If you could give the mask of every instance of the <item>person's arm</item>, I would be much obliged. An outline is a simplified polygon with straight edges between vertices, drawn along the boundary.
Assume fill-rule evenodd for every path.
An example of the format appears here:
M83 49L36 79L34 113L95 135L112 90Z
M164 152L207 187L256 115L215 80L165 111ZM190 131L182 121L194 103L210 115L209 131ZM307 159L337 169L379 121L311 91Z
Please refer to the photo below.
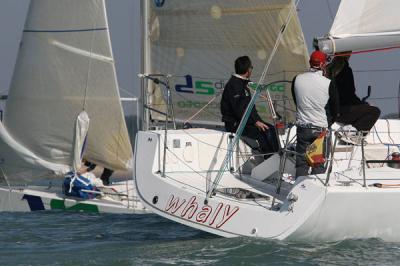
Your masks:
M328 103L330 116L330 121L328 121L329 126L333 124L336 120L339 114L339 105L340 107L339 97L336 86L335 82L333 80L330 82L329 89L329 98Z
M261 120L257 120L259 121L256 121L254 125L261 131L265 131L269 129L269 126L262 121Z
M262 120L258 113L256 109L256 106L254 105L250 114L249 121L249 123L254 125L258 127L259 128L260 123L257 122L260 122L265 125L262 121ZM263 128L264 128L264 126L260 126ZM268 128L269 127L265 128L268 129Z
M346 66L343 70L344 71L345 83L345 90L347 90L351 98L351 103L354 104L362 104L361 100L356 94L356 90L353 72L350 66Z
M255 105L254 105L250 114L249 120L249 124L251 124L253 125L261 131L265 131L269 129L269 126L265 123L263 121L259 115Z
M95 169L97 165L94 163L92 163L84 159L83 161L83 165L81 165L80 170L79 168L77 172L80 174L83 174L87 172L89 172Z
M249 97L252 97L250 96L246 96L245 93L245 89L238 84L234 84L231 89L229 97L228 97L230 101L230 105L233 106L234 117L239 121L241 120L247 108L249 101ZM257 121L257 118L259 118L257 113L254 114L254 108L255 110L254 106L253 109L251 113L249 118L248 123L253 124Z
M291 88L292 97L295 105L297 107L296 95L295 94L294 87L295 89L295 83L297 76L297 74L293 79L292 81Z

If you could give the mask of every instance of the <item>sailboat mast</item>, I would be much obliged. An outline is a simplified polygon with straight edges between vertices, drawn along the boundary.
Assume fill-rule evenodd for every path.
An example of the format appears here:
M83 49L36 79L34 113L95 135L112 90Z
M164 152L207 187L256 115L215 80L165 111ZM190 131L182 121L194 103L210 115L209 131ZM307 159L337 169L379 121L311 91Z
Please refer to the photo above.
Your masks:
M149 28L150 8L150 1L141 1L141 9L142 38L142 46L141 69L141 73L151 73L150 39L149 41L150 32ZM148 82L142 79L141 84L141 103L142 107L141 110L142 130L148 130L149 128L150 113L148 108L149 104L148 89Z

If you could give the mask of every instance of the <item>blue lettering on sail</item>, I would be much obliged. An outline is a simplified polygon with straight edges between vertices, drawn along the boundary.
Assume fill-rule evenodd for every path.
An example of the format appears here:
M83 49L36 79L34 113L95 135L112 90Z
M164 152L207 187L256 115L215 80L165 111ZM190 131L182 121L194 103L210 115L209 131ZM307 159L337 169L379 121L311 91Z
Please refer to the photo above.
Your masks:
M186 84L176 84L175 87L176 91L179 92L190 93L194 93L193 90L193 84L192 77L191 75L187 75L185 76L186 82ZM186 88L188 89L185 89Z
M158 7L162 7L164 5L165 1L166 0L154 0L155 5Z

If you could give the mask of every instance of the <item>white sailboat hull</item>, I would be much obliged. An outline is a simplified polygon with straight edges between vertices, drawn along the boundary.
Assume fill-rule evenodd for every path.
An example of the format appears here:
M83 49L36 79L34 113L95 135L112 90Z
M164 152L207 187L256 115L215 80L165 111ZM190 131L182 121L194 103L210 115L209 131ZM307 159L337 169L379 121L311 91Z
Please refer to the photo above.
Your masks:
M25 212L49 210L75 211L101 213L128 214L143 214L151 212L146 209L137 196L133 186L133 181L116 182L105 188L109 191L108 195L91 199L82 199L74 197L65 196L60 189L56 188L36 187L32 186L19 188L14 188L0 187L0 211L15 212Z
M194 151L190 161L187 151L169 145L167 152L174 155L167 155L165 177L162 176L163 132L139 132L136 144L136 167L135 178L139 195L145 206L155 213L172 220L192 227L225 237L246 236L279 239L330 241L352 238L367 238L376 237L392 241L400 241L400 207L398 203L400 199L400 174L400 169L384 167L366 169L368 178L364 188L362 174L359 168L335 169L328 186L324 185L326 175L299 177L294 185L283 182L280 195L276 194L275 185L267 182L262 182L248 175L241 175L236 171L225 171L218 187L219 191L205 203L207 182L215 176L219 166L218 162L225 154L216 154L224 150L222 146L210 148L208 154L203 149L207 144L201 141L205 136L211 144L215 138L224 142L224 132L204 130L190 131L170 131L168 138L171 143L177 143L179 138L181 143L191 142ZM251 191L256 196L245 198L228 191ZM211 165L218 166L205 171L200 167L205 157ZM394 187L380 188L372 185L376 183L385 183Z

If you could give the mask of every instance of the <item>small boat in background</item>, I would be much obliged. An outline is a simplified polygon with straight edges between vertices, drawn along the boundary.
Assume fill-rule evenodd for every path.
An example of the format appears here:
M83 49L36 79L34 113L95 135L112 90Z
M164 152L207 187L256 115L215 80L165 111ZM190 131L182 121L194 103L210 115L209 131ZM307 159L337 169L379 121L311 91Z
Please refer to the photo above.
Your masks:
M73 1L32 0L30 4L2 122L0 126L0 175L3 186L0 190L0 211L27 211L57 209L125 213L142 213L146 211L135 193L135 187L130 175L126 173L124 181L114 183L109 186L97 185L95 190L85 191L92 196L84 198L65 195L61 185L66 174L71 171L74 175L73 179L79 178L78 173L83 158L104 168L123 171L132 170L132 150L120 100L104 0ZM47 185L47 180L53 180L54 187L57 182L57 188Z

